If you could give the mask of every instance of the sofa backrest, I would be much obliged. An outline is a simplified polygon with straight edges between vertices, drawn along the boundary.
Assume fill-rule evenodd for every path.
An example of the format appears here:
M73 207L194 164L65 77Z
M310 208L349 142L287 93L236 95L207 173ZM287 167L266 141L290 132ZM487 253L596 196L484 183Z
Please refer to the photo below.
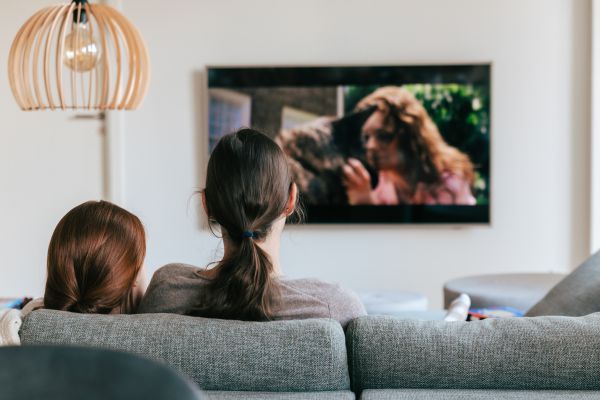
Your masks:
M118 315L86 315L50 310L38 310L29 314L23 322L20 333L22 345L55 344L101 347L130 352L163 362L186 375L203 389L229 391L321 391L348 390L350 386L348 371L344 333L338 322L324 319L289 321L257 322L232 321L164 314Z
M389 317L361 317L351 322L346 333L352 389L357 392L367 389L419 388L438 389L499 389L532 390L550 389L561 390L600 390L600 312L583 317L548 317L492 319L470 322L455 322L402 320Z

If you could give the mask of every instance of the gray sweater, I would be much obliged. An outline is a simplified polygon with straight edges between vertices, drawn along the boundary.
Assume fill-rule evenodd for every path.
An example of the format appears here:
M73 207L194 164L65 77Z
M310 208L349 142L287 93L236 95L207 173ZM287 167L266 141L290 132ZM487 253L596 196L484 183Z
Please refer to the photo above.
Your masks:
M280 290L280 297L274 307L274 319L280 320L318 318L330 318L339 321L344 328L352 319L366 314L365 308L355 293L337 284L326 283L316 279L282 279L277 280ZM185 314L198 305L199 295L210 280L201 275L202 269L184 264L168 264L155 272L138 309L138 313L164 313Z

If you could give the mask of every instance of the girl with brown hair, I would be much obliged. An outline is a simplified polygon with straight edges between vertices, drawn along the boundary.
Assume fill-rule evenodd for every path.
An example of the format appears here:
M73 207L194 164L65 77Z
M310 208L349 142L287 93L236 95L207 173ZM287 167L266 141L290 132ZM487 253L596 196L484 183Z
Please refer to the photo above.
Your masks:
M366 313L363 305L354 293L339 286L312 279L286 279L282 277L279 259L280 239L287 218L298 212L297 191L284 153L270 138L253 129L244 129L221 138L211 155L208 165L206 187L202 192L203 205L211 224L219 226L223 237L224 257L211 269L203 269L181 264L167 265L156 272L140 305L139 312L150 313L167 312L217 318L256 321L321 317L332 318L345 325L352 319Z
M144 288L143 262L146 250L145 233L142 223L136 216L113 204L105 201L89 201L70 210L59 222L54 231L48 248L47 267L47 279L44 297L30 302L21 310L0 310L0 346L21 344L18 333L23 319L30 312L38 308L43 308L80 313L99 314L134 313L143 294Z
M143 264L146 248L144 227L138 218L124 209L106 201L89 201L74 208L61 219L54 231L49 245L47 261L47 279L43 303L45 308L72 312L105 314L114 313L134 313L143 293Z

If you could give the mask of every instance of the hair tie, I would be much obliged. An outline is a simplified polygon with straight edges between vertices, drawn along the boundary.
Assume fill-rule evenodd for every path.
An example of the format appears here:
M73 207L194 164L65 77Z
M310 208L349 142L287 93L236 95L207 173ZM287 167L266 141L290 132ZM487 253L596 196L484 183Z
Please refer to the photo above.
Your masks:
M255 238L256 236L256 232L249 231L245 231L242 233L242 237L245 238Z

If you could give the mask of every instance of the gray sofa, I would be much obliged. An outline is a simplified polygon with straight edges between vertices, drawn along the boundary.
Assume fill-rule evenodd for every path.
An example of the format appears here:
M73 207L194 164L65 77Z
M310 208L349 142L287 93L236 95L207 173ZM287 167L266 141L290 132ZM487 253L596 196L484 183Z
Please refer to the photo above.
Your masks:
M550 398L600 398L600 312L583 317L546 317L501 319L470 322L458 322L399 320L389 317L365 317L352 321L346 334L352 388L363 400L425 398L431 399L470 398L492 399L497 398L521 399Z
M88 345L132 352L163 362L186 375L203 389L208 399L355 399L448 399L503 398L516 399L557 398L600 398L600 313L582 317L544 317L462 322L421 321L369 316L353 320L345 333L336 321L320 319L298 321L256 322L225 321L161 314L99 316L75 314L39 309L27 316L20 332L23 345L44 344Z
M188 377L205 391L208 399L270 398L277 399L327 399L338 400L354 399L354 394L350 390L350 384L344 332L337 321L316 319L312 320L266 322L248 322L217 320L166 314L116 315L105 316L77 314L48 310L39 310L31 313L24 320L20 333L22 345L45 344L76 345L87 345L131 352L164 362Z

